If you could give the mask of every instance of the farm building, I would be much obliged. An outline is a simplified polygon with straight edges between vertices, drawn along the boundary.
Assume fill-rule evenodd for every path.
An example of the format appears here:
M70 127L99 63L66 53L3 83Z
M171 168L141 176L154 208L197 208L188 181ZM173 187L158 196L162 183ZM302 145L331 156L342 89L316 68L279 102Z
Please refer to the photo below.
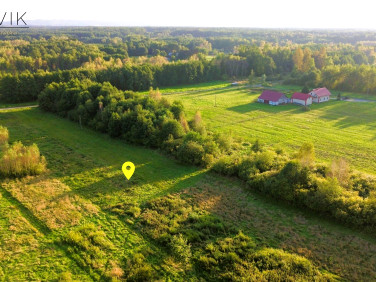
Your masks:
M327 88L323 87L325 88L317 88L312 90L312 91L308 94L312 96L313 100L313 102L317 103L326 102L324 101L329 101L331 93L330 92Z
M292 95L291 99L291 103L293 103L307 106L312 104L312 99L311 95L297 92L296 92Z
M287 98L285 94L280 92L269 90L264 90L260 96L258 98L258 102L273 105L277 105L282 104L289 103L289 98Z

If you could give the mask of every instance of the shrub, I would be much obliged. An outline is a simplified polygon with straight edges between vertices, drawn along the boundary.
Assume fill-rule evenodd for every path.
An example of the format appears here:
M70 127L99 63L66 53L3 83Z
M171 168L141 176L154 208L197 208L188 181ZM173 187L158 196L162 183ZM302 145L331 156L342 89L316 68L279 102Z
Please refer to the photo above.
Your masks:
M367 176L363 176L359 174L355 174L357 175L352 175L350 179L351 185L352 190L357 191L360 197L366 198L369 197L372 192L376 192L376 180L373 178Z
M162 143L161 148L163 151L174 156L176 155L176 152L178 148L182 143L182 139L174 139L172 135L169 135L168 139Z
M258 138L253 145L252 144L251 150L255 152L261 152L263 149L263 147L260 142Z
M111 273L108 272L107 267L109 253L113 250L113 244L106 236L105 232L99 229L92 222L78 227L68 232L63 235L60 242L67 246L67 251L76 261L80 266L88 270L91 276L96 280L100 280L100 277L105 280L109 280Z
M264 151L266 152L262 152L255 155L254 160L255 164L257 168L260 172L264 172L271 169L273 165L274 161L275 154L271 151Z
M114 113L113 112L109 121L108 127L108 131L111 137L119 137L121 134L121 118L119 114L115 112Z
M322 276L316 267L307 259L294 254L288 254L282 250L266 248L256 252L253 256L253 260L258 269L264 274L267 280L273 280L273 277L279 277L278 281L279 280L285 281L299 277L304 278L310 280L315 280Z
M303 166L309 167L313 167L315 159L315 154L314 147L312 143L304 143L300 148L296 156L296 157Z
M266 248L259 250L256 249L256 245L251 238L240 232L235 237L228 237L207 245L204 254L197 259L197 263L207 280L245 281L324 281L329 280L329 277L324 276L310 261L297 255L288 254L282 250L276 249Z
M46 161L44 157L40 155L39 149L36 144L29 146L25 146L20 142L16 142L6 150L1 158L0 167L0 171L1 175L5 176L18 177L29 175L36 175L41 173L45 171L46 167Z
M246 180L250 179L251 177L259 172L258 168L256 167L256 163L254 157L252 156L248 157L247 157L241 160L238 166L238 175L241 179Z
M170 134L174 139L176 139L181 138L184 134L185 133L183 128L181 124L176 120L172 120L172 119L163 123L162 128L160 132L160 139L163 141L167 140Z
M190 260L192 255L191 250L191 246L181 233L180 235L176 235L172 236L170 244L171 249L177 259L187 264Z
M9 136L8 129L6 127L0 126L0 147L8 143Z
M330 168L329 176L330 176L337 179L341 185L346 186L348 184L350 176L350 168L346 160L342 158L338 159L333 160L333 161Z
M157 276L157 275L156 271L152 268L151 264L147 262L145 257L143 254L139 253L135 253L131 258L127 259L126 264L125 272L124 273L127 279L127 281L154 281Z
M216 172L221 174L230 176L234 176L238 174L237 162L238 160L233 158L233 157L226 156L221 158L214 163L211 169Z
M185 163L196 165L202 165L203 163L203 158L205 154L205 150L204 150L203 146L194 141L189 141L185 143L184 143L178 148L177 153L177 158L181 161Z
M225 135L221 134L215 138L216 143L217 142L220 149L225 152L229 152L231 149L233 144L233 140L232 136Z
M183 114L184 109L183 105L181 101L174 101L171 106L170 110L173 114L175 119L179 119L182 113Z

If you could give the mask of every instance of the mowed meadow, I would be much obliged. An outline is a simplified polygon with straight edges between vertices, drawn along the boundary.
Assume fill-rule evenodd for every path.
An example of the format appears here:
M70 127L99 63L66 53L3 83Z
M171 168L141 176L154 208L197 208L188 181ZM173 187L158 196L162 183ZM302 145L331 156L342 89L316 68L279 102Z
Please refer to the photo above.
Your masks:
M200 111L207 127L216 132L224 132L230 134L234 137L240 137L246 142L253 143L257 138L263 144L283 149L290 153L296 152L303 142L310 142L314 144L318 161L330 162L336 158L343 157L357 170L372 174L376 173L376 115L376 102L374 98L352 93L341 92L342 97L367 98L373 100L369 102L361 102L339 101L333 99L328 102L320 104L313 104L308 111L297 105L287 105L273 106L257 103L257 98L262 92L262 88L251 88L247 86L232 86L219 83L216 89L198 85L194 91L191 85L187 91L174 92L163 88L162 93L171 100L179 100L183 102L187 115L193 115L196 111ZM271 88L279 90L289 95L301 88L294 86L284 86L277 84ZM336 98L338 91L332 92L332 98Z
M167 279L178 280L195 277L195 270L183 273L184 266L171 259L169 252L136 226L131 219L120 215L113 210L121 205L144 205L148 201L169 195L185 199L203 213L212 216L254 238L258 245L281 249L307 258L324 273L329 273L334 279L363 280L376 279L376 242L374 238L311 214L288 206L246 190L241 181L212 174L204 169L183 165L162 155L157 151L131 145L81 127L79 125L35 109L11 110L0 112L0 124L9 128L11 142L19 140L28 145L36 142L48 163L48 172L40 176L28 177L18 180L2 179L0 191L0 230L1 234L0 257L0 275L9 281L20 280L99 280L105 277L120 278L129 266L125 260L147 247L147 261L153 264L153 268ZM121 171L121 164L126 161L133 161L137 169L130 181L126 181Z

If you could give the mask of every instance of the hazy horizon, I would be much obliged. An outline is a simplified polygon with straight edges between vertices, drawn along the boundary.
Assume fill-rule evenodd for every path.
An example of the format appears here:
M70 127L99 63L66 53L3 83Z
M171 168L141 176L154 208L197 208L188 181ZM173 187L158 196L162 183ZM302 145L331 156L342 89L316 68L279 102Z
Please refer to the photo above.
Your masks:
M138 26L177 27L215 27L299 29L362 29L371 30L376 29L376 23L373 19L373 2L364 0L354 1L330 1L318 0L309 4L294 0L279 1L273 0L253 3L249 1L237 0L226 3L221 2L193 0L189 2L166 0L156 1L142 0L137 2L125 1L119 2L112 0L104 2L89 2L68 0L61 2L52 3L39 0L33 1L21 0L15 3L8 3L2 4L1 17L7 12L26 12L25 19L26 23L43 22L48 26L48 22L70 22L72 26L96 26ZM5 17L4 24L10 21Z

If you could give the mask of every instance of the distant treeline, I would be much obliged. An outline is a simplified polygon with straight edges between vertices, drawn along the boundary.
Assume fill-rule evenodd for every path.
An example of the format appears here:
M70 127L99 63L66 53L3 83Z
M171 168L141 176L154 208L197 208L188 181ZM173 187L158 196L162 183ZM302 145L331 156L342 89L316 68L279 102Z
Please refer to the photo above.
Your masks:
M56 82L67 82L73 79L88 79L102 83L107 81L118 88L122 90L142 91L147 90L152 86L156 87L196 83L220 79L221 76L219 68L207 61L190 61L188 62L177 62L160 66L152 65L129 65L119 68L110 68L102 70L75 69L62 71L50 72L42 72L32 73L28 72L19 74L7 74L0 78L0 96L2 101L16 103L20 102L35 101L40 93L49 83Z
M322 50L316 56L304 55L299 59L295 54L289 53L282 49L276 49L265 54L257 47L243 49L239 55L219 55L210 61L203 58L194 60L173 62L160 65L147 64L127 64L121 67L111 67L100 69L79 68L69 70L49 72L39 71L34 73L26 72L0 76L0 100L13 103L35 101L39 93L51 82L67 82L73 79L88 79L102 83L107 81L119 89L123 90L142 91L147 90L151 87L161 87L197 83L215 80L253 76L260 76L264 74L275 77L280 73L289 73L284 82L290 84L306 85L310 87L325 86L330 89L376 94L376 67L367 65L326 65L322 63L327 59Z
M7 33L0 34L0 40L6 40L21 39L28 40L44 38L50 38L56 36L68 36L79 40L86 43L99 43L108 42L115 38L119 38L124 41L130 36L142 38L180 38L184 39L195 38L207 38L213 44L213 48L224 49L230 45L234 46L239 45L240 40L247 43L253 43L256 41L263 41L281 45L282 46L291 44L305 44L309 43L320 44L338 43L355 45L363 42L371 44L376 42L376 31L334 30L307 30L247 28L211 28L167 27L34 27L31 29L18 31L17 34Z

